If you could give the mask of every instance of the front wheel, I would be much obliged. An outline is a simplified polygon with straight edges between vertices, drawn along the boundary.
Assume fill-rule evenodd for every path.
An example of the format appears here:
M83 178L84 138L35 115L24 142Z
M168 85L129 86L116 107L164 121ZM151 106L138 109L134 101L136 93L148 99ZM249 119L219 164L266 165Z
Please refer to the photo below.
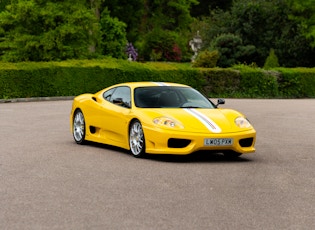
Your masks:
M143 131L141 123L137 120L131 123L129 131L129 144L131 153L136 157L140 157L144 156L145 152L145 140Z
M85 141L85 136L86 132L85 125L85 119L83 114L81 110L76 110L73 117L73 135L74 139L77 144L83 144Z

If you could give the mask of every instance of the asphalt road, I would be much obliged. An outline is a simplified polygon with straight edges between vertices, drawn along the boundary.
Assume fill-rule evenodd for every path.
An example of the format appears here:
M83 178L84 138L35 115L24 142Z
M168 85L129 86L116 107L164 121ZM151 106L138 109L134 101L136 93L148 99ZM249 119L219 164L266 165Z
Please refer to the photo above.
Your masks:
M144 159L135 159L127 151L103 145L91 144L83 146L75 144L69 129L70 100L14 103L0 103L0 229L34 229L112 229L144 230L197 229L225 230L252 229L301 229L306 230L315 229L315 99L289 100L262 100L228 99L223 107L233 108L245 113L254 125L257 132L256 153L245 155L237 160L229 161L219 154L198 153L188 156L154 156Z

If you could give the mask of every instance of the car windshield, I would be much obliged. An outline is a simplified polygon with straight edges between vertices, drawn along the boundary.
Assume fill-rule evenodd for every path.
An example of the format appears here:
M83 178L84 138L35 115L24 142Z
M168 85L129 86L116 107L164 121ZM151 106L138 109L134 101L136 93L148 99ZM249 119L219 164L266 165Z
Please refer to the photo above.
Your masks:
M154 86L150 87L139 87L134 90L134 98L136 106L142 108L207 108L207 109L211 108L215 108L215 105L198 91L190 87L166 86Z

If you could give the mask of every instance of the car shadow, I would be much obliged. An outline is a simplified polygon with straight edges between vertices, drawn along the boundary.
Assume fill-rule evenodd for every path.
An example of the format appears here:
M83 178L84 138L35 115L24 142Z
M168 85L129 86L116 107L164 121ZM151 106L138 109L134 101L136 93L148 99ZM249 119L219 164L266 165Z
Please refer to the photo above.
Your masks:
M214 152L208 151L198 151L191 154L185 155L160 154L147 154L143 157L139 159L157 161L161 162L178 163L183 163L206 162L211 162L234 163L238 163L251 162L252 160L247 158L243 155L239 157L231 158L225 156L221 153ZM87 142L86 145L91 146L98 148L107 149L121 154L128 155L133 158L132 154L128 150L117 147L104 144L97 143L91 142Z
M207 151L198 151L188 155L177 155L161 154L157 155L153 154L148 154L144 157L147 159L163 162L180 163L185 163L206 162L211 162L215 163L219 162L226 163L238 163L251 162L251 160L246 158L242 156L233 158L229 158L220 153L215 153Z

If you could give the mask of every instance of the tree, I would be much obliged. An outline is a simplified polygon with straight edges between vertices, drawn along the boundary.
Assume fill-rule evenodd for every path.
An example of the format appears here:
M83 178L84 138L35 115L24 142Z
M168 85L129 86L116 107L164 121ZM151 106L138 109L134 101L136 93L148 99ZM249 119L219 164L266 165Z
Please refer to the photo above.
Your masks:
M210 11L215 9L218 8L224 10L228 10L231 6L233 1L231 0L211 0L213 1L205 0L201 0L197 1L200 2L197 4L192 6L191 13L192 16L195 17L209 16L210 15Z
M190 31L189 30L189 26L193 20L190 14L190 9L193 4L197 4L197 0L144 0L144 10L139 31L139 39L134 43L138 49L141 57L147 60L153 55L162 60L172 60L174 61L186 56L188 49L187 45L188 43ZM155 54L161 54L161 58L160 56Z
M162 61L180 61L182 57L181 56L181 49L178 47L177 42L179 41L178 34L174 32L168 30L164 30L157 28L150 32L145 36L144 45L142 52L143 57L145 60Z
M89 9L82 3L72 0L61 1L33 0L19 1L14 1L7 6L7 10L0 12L0 26L2 38L0 45L0 49L2 53L2 59L9 61L41 61L62 60L72 58L87 58L90 54L88 49L91 40L90 27L95 22L95 18Z
M254 46L252 45L244 45L242 40L239 36L232 34L222 34L215 38L211 44L211 49L214 50L218 50L220 55L218 62L218 66L223 67L229 67L235 64L242 63L243 63L251 59L251 58L255 52L256 51ZM250 64L252 63L247 63Z
M145 15L148 19L147 21L146 29L150 31L154 28L158 27L162 29L175 31L179 31L187 29L187 26L192 22L192 18L190 14L191 5L199 3L197 0L149 0L151 1L146 0Z
M309 55L314 54L314 50L311 49L310 42L303 37L301 29L301 24L291 20L289 17L291 10L290 6L286 0L279 0L275 1L269 0L257 0L253 1L241 0L236 0L231 9L232 20L231 29L241 36L245 44L252 44L256 47L258 56L253 61L257 63L259 66L263 66L265 61L269 54L270 49L274 48L275 51L278 55L280 65L289 67L300 66L307 66L312 65L309 58Z
M5 10L6 6L10 4L11 2L11 0L1 0L0 3L0 12Z
M306 38L311 40L311 44L314 48L315 46L315 0L305 0L301 1L297 0L288 0L288 1L290 5L293 10L292 14L289 16L300 23L302 27L303 33L306 37Z
M102 9L108 8L107 9L109 10L110 14L111 17L116 18L125 23L127 27L126 28L127 38L129 42L133 42L137 41L139 35L139 31L141 27L141 23L139 23L141 20L142 16L144 12L144 7L143 0L111 0L109 1L103 1L102 5Z
M101 8L102 3L106 0L86 0L86 7L92 11L95 17L95 23L90 27L89 32L91 40L91 43L89 47L89 51L96 54L101 52L102 51L96 52L98 51L97 48L98 47L100 46L100 37L99 24L101 15L102 7Z
M278 56L280 65L289 67L298 66L314 66L315 60L309 57L314 56L314 49L311 48L310 41L303 36L300 23L290 18L291 9L286 0L279 0L275 1L269 0L235 0L229 11L224 11L219 9L212 11L211 16L204 19L208 25L200 32L203 36L204 44L205 48L209 47L214 38L223 34L235 34L241 38L244 46L251 45L256 46L256 55L245 61L249 63L255 62L259 66L263 66L265 61L269 54L270 49L273 47Z
M127 46L126 31L126 24L120 21L116 18L114 18L110 17L110 12L106 9L104 9L101 15L100 23L101 37L101 53L104 55L111 56L117 58L121 58L126 57L125 50L126 44Z
M98 22L100 19L102 8L102 4L103 4L105 0L86 0L87 8L90 8L94 14Z

